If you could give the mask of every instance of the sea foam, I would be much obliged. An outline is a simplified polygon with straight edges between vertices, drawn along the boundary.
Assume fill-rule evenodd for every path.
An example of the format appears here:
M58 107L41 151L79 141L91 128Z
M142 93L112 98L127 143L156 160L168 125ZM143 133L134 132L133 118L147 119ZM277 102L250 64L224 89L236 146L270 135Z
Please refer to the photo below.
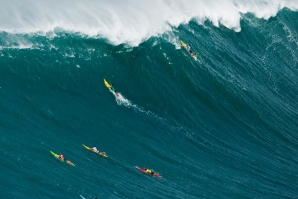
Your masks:
M215 0L152 0L148 1L142 0L129 0L125 1L113 0L66 0L62 1L54 0L45 0L37 2L33 0L12 0L1 2L0 13L1 18L6 20L0 20L0 31L12 33L44 33L62 31L83 34L92 37L98 37L107 39L110 43L117 45L125 43L131 46L136 46L142 42L153 36L158 36L194 19L200 24L207 20L211 21L214 26L222 25L230 29L237 31L241 31L240 22L242 13L253 13L256 17L267 19L276 15L278 11L286 7L292 10L298 10L298 0L223 0L219 1Z

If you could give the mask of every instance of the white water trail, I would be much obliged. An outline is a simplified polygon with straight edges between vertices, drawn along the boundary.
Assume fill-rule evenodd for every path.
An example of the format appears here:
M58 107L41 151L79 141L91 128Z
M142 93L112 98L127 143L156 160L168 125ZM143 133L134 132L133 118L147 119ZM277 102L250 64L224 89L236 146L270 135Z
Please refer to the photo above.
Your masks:
M45 35L56 35L48 33L55 32L66 32L82 34L91 37L99 37L107 39L111 43L115 45L124 43L133 46L137 46L142 42L153 36L158 36L166 32L170 32L181 24L185 24L194 19L199 23L209 20L216 26L222 25L236 31L241 31L240 22L242 13L253 13L256 17L267 19L276 15L278 11L286 7L292 10L298 10L298 0L196 0L128 0L124 1L116 0L66 0L62 1L54 0L0 0L0 31L12 33L37 33Z
M87 199L81 195L79 196L83 199Z
M113 91L110 89L108 90L113 94L118 105L123 105L129 108L135 108L137 110L141 110L143 109L139 107L131 102L127 99L119 92L117 92L117 94ZM145 111L140 111L143 112Z
M127 107L133 107L137 105L134 105L127 99L123 96L122 96L120 92L119 94L118 92L117 97L115 93L113 93L116 99L117 104L119 105L123 105Z
M132 103L132 102L124 97L121 93L117 92L117 94L109 89L109 91L113 94L118 105L122 105L128 107L126 108L131 108L136 111L142 113L144 113L149 116L156 118L161 121L168 123L168 121L166 119L162 118L150 111L148 111L144 110L144 108Z

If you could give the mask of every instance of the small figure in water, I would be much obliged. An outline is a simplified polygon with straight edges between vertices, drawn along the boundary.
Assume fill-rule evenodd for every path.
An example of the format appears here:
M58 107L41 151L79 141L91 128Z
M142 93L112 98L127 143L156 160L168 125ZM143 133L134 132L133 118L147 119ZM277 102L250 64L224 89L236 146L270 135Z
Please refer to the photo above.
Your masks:
M110 89L115 92L115 90L113 86L113 85L112 83Z
M57 157L60 159L64 161L66 161L66 160L62 153L59 153L61 154Z
M158 174L149 169L145 168L144 167L145 173L146 173L154 175L156 174Z
M112 83L110 89L115 93L118 98L119 96L119 95L113 86L113 85Z
M191 50L191 45L189 43L186 47L186 48L191 55L194 56L197 54Z
M95 145L92 149L93 151L98 153L99 152L96 147Z
M189 52L191 52L191 45L189 43L186 47Z

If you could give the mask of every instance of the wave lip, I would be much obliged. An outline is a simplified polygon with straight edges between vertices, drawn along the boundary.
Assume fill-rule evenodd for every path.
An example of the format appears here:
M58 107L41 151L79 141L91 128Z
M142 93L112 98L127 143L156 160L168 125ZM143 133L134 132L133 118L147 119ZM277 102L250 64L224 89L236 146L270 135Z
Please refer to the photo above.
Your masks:
M38 4L32 0L25 0L23 1L14 0L7 2L2 2L0 10L0 17L7 20L0 20L0 31L18 33L53 32L58 29L70 32L78 32L86 35L90 37L101 37L106 39L111 43L115 45L125 43L132 46L136 46L151 37L160 35L194 19L199 23L209 20L216 26L222 25L230 29L237 31L241 30L240 23L241 13L253 13L256 17L267 19L276 15L278 11L286 7L292 10L298 10L298 3L293 0L234 0L224 0L219 2L214 0L202 1L204 0L178 0L174 1L166 0L153 0L149 1L141 0L137 1L129 0L124 2L115 0L106 0L98 1L88 0L84 1L78 0L66 0L62 2L56 0L39 2Z

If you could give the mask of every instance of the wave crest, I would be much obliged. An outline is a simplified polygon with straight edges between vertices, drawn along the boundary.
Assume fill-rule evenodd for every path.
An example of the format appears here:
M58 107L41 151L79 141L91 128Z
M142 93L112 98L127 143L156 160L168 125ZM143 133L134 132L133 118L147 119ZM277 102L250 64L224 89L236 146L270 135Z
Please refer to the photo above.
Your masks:
M210 21L216 26L223 25L228 28L238 31L241 30L240 23L241 13L252 13L259 18L269 19L271 16L275 16L279 10L286 7L292 10L298 10L298 4L292 0L224 0L219 2L215 0L162 0L153 0L149 1L141 0L136 1L130 0L124 2L115 0L103 0L99 1L89 0L82 1L78 0L52 1L44 1L37 3L33 0L14 0L7 2L1 2L0 15L3 19L0 23L0 31L15 33L52 32L58 29L73 32L78 32L93 37L101 37L105 38L111 43L115 45L125 43L131 46L136 46L151 37L160 35L182 24L188 23L191 19L195 19L198 23L202 23L206 20Z

